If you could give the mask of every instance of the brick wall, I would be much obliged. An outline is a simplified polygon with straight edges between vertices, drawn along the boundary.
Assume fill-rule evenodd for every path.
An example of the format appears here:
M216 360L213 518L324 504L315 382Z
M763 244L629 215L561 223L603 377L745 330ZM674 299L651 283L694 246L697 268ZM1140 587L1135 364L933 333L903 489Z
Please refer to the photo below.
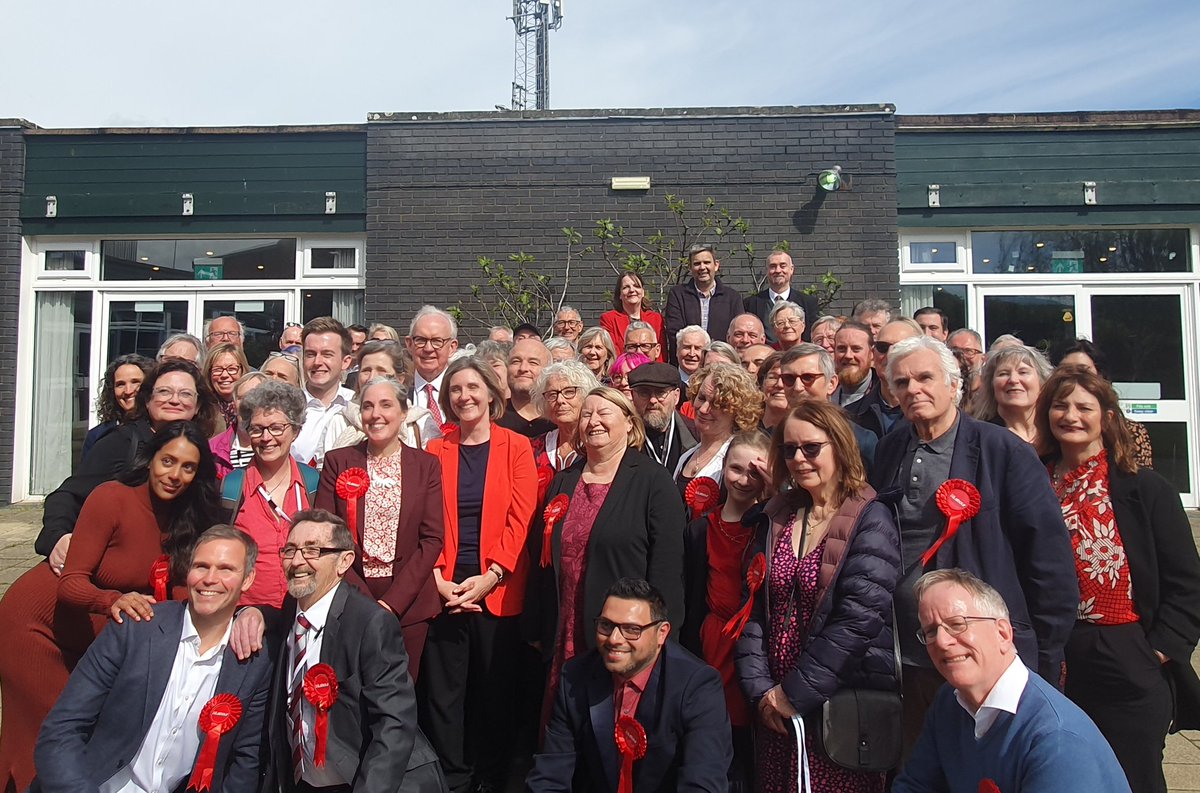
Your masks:
M897 289L894 128L890 107L852 114L794 108L755 110L624 111L616 117L602 112L548 111L513 119L495 114L372 116L367 131L367 313L370 320L403 325L421 303L449 305L469 294L470 284L482 281L475 261L480 255L501 259L518 250L530 253L558 279L565 249L561 227L575 227L589 244L594 221L605 216L621 223L629 235L642 237L672 223L663 197L673 193L698 209L708 196L749 222L761 269L767 252L780 240L788 240L797 266L796 286L810 284L831 269L847 284L833 309L846 313L854 301L868 295L896 298ZM601 301L614 282L612 271L598 258L573 264L567 299L590 322L608 307ZM815 185L816 173L837 163L853 178L852 189L824 195ZM746 294L752 286L751 274L724 254L724 280ZM651 191L611 191L612 176L651 176Z
M21 254L21 230L19 216L19 206L24 183L24 144L21 128L0 128L0 360L7 363L0 367L0 404L11 406L16 403L15 363L17 356L18 311L20 290ZM10 502L13 465L14 427L10 410L7 420L0 421L0 505Z

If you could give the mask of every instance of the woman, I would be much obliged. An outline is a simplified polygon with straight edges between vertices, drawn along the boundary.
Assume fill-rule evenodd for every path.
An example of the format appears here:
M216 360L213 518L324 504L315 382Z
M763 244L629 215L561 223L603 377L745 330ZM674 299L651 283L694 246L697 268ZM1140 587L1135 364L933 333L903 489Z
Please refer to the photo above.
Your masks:
M743 691L757 708L756 772L760 791L795 791L798 766L797 744L788 721L798 713L810 725L826 701L842 688L896 689L891 621L892 593L900 576L899 534L891 508L880 502L869 485L852 430L842 410L826 401L809 400L796 407L773 435L771 457L772 482L778 492L757 516L751 555L764 554L768 576L754 597L752 613L736 646L736 667ZM813 791L883 791L884 773L858 773L835 766L817 750L810 730L805 743Z
M1043 384L1050 375L1051 367L1045 357L1035 348L1023 346L1003 346L989 353L982 370L980 391L971 400L971 413L974 417L1006 427L1020 438L1036 446L1038 442L1035 418L1038 398Z
M787 351L801 342L805 324L802 308L793 302L782 300L774 304L768 314L768 323L772 328L778 341L778 350Z
M577 432L579 415L586 394L600 384L585 365L577 361L566 361L549 365L542 370L534 385L531 399L541 415L555 425L555 429L532 439L532 449L538 470L548 469L551 475L568 467L577 459L579 448ZM544 484L549 485L549 478Z
M823 315L813 323L811 330L811 337L812 343L817 344L833 355L835 351L835 337L842 324L840 318L830 315Z
M20 577L0 601L0 644L8 649L0 655L3 725L0 734L0 789L26 790L34 777L33 751L38 729L66 684L70 672L109 619L151 619L155 602L152 569L162 554L169 556L165 592L184 585L195 539L218 519L214 469L206 437L189 422L175 422L162 426L120 481L102 483L87 499L60 579L48 564L39 564Z
M608 331L601 327L593 327L584 330L579 339L578 346L578 360L584 364L601 383L607 379L611 363L616 359L616 351Z
M661 342L665 341L663 317L654 311L645 296L645 288L641 276L633 272L625 272L618 277L613 294L613 310L603 313L600 318L600 326L608 332L614 349L623 349L625 334L631 321L640 320L650 325L654 330L656 339ZM666 349L663 342L660 346L659 362L666 360L662 351Z
M629 372L643 364L652 362L650 358L639 352L623 353L615 357L608 375L608 380L612 387L622 392L626 399L632 399L632 392L627 381L627 376Z
M246 393L239 401L239 431L243 426L253 451L253 458L248 466L230 472L222 482L222 499L229 512L231 523L258 542L260 554L254 582L241 598L241 605L266 605L278 608L282 605L287 588L278 551L286 544L292 514L312 507L318 484L318 471L298 462L291 456L291 447L305 420L307 398L300 390L288 384L267 380Z
M698 443L679 458L674 475L680 494L685 493L689 483L698 476L710 477L720 484L724 457L734 433L756 429L763 414L763 398L753 378L739 366L719 363L704 366L689 379L688 395L694 409Z
M1066 694L1087 713L1110 743L1134 791L1167 791L1162 769L1164 740L1173 716L1181 727L1199 727L1194 714L1177 711L1173 688L1183 692L1200 687L1189 660L1200 636L1200 560L1176 488L1153 471L1138 466L1113 387L1094 373L1075 367L1056 372L1047 382L1038 405L1037 417L1044 454L1075 552L1080 591L1078 618L1066 647Z
M218 478L223 479L234 469L244 468L252 461L254 454L253 445L243 422L236 422L223 432L210 439L210 449L213 455ZM279 382L260 371L247 373L235 383L233 389L233 403L235 410L239 408L241 399L256 386L266 381Z
M357 378L351 385L358 393L370 381L379 378L394 379L407 387L413 382L413 363L411 357L401 345L390 341L367 341L360 349L357 359ZM360 398L356 396L341 412L330 419L325 436L335 438L327 448L336 449L359 445L367 438L361 416ZM410 404L405 410L400 437L403 443L414 448L424 448L430 440L442 435L441 426L433 420L429 409Z
M136 397L141 385L155 365L155 361L138 354L126 354L114 359L106 369L96 403L99 423L86 434L81 454L85 457L96 442L118 426L131 420L136 408Z
M195 365L184 360L171 360L160 363L137 393L137 405L132 421L123 424L100 440L75 472L44 500L43 527L35 543L36 553L49 557L51 571L60 572L63 567L72 532L85 500L97 486L118 477L126 470L158 429L173 421L192 420L206 437L212 436L217 414L215 399Z
M551 361L555 363L570 360L574 360L576 356L576 350L574 344L564 337L555 336L550 338L545 341L545 346L550 353Z
M577 428L585 458L557 474L546 497L551 502L561 494L569 500L565 516L553 524L550 536L551 567L538 571L538 597L530 599L543 609L536 622L543 648L553 651L546 705L552 704L562 663L597 646L592 621L601 611L605 592L616 580L627 577L643 578L660 589L669 607L671 624L683 625L683 552L684 508L667 470L640 452L645 440L644 427L631 402L617 389L601 386L588 393L582 407ZM544 515L536 515L531 530L531 548L535 562L546 546Z
M444 530L441 471L436 458L403 442L406 412L411 409L406 387L395 379L377 376L360 387L361 419L366 438L356 445L333 450L325 455L315 507L333 512L357 528L354 570L365 583L370 595L399 619L409 660L409 675L416 681L431 620L442 611L432 571L442 549ZM364 497L357 501L355 517L351 518L347 501L337 496L337 479L349 469L365 470L371 483Z
M735 348L731 345L723 341L711 341L704 349L703 365L705 366L717 363L728 363L740 367L741 363L740 356Z
M233 385L250 368L240 346L230 343L222 343L211 348L206 355L203 372L205 380L209 385L216 397L221 416L216 432L220 433L237 422L237 416L232 397Z
M489 365L496 374L505 402L509 399L510 395L507 383L507 360L513 346L512 342L495 341L488 339L480 342L476 347L475 355Z
M444 544L432 574L443 607L428 630L418 706L421 723L439 755L451 791L461 791L481 782L502 790L508 761L517 670L513 662L519 653L521 639L517 619L524 607L529 561L524 545L537 494L536 472L528 440L495 424L505 411L496 375L487 364L472 356L451 361L445 373L439 404L446 419L458 425L445 436L429 443L429 452L441 461ZM465 735L467 724L487 725L486 729Z
M285 352L273 351L268 356L259 371L271 378L291 385L300 389L304 389L304 379L299 357L290 353Z
M766 358L759 370L757 380L758 388L762 392L764 401L764 410L759 428L769 437L786 416L788 409L787 390L783 384L781 366L782 352L776 352Z
M1112 378L1107 359L1099 347L1087 339L1081 338L1076 340L1064 350L1056 365L1060 367L1075 366L1083 367L1107 381L1111 382ZM1134 456L1139 467L1153 468L1153 449L1147 428L1143 423L1131 420L1123 415L1122 420L1134 441Z
M722 475L727 494L723 504L690 522L685 532L685 621L679 634L680 643L720 672L724 686L726 703L733 729L734 763L730 773L731 789L746 789L753 767L752 735L753 711L740 688L734 668L734 638L723 630L743 604L743 572L749 565L748 551L755 531L742 523L743 516L763 497L767 483L763 476L769 470L770 438L757 431L735 435L726 455Z
M400 334L391 326L380 323L374 323L369 327L368 340L401 342Z

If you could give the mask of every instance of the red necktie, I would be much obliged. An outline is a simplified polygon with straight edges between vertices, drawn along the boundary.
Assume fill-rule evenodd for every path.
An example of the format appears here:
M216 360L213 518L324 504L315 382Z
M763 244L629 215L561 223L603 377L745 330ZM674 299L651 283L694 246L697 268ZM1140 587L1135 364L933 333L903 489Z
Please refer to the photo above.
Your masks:
M427 397L427 401L428 409L434 421L440 426L443 422L443 417L437 403L434 393L434 385L428 382L423 389Z

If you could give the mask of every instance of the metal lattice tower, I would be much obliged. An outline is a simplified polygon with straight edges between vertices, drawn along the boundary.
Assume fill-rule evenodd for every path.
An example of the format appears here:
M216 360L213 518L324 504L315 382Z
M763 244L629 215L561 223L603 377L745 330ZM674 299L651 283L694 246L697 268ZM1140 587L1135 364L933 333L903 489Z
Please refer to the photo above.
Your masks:
M548 32L562 26L563 0L513 0L513 21L516 33L511 105L511 110L524 110L530 108L531 100L534 109L547 109L549 105L549 65Z

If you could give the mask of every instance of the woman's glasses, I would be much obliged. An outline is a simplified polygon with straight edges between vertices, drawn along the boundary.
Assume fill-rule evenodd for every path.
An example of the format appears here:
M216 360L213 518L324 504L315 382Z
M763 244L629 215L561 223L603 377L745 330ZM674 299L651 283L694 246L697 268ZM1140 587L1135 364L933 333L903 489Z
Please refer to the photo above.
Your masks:
M806 460L814 460L820 455L823 447L831 443L831 441L813 442L799 444L793 443L785 443L781 444L781 449L785 460L790 460L795 458L797 452L801 453Z

